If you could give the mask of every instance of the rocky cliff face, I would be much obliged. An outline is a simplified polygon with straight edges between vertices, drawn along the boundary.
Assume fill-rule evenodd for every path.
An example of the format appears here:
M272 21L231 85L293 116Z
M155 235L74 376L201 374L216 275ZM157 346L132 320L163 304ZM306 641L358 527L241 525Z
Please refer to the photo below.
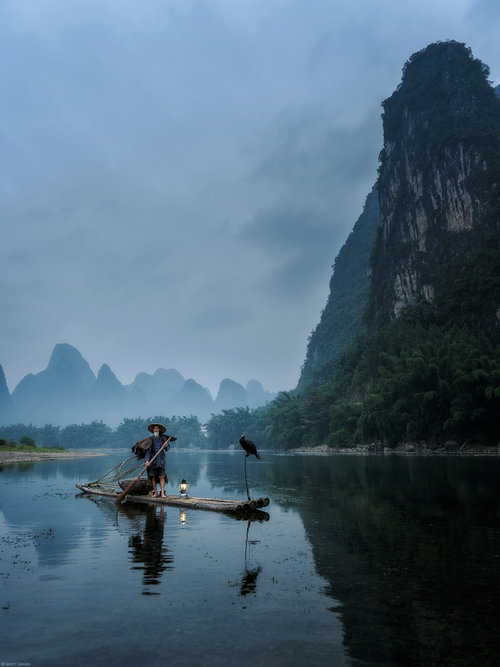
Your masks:
M443 266L485 247L498 246L500 235L500 101L487 80L488 68L472 56L470 50L455 41L433 44L413 55L404 68L402 82L393 95L384 102L384 139L378 183L382 229L374 251L371 314L373 323L383 323L397 316L404 308L423 301L433 303L436 285Z

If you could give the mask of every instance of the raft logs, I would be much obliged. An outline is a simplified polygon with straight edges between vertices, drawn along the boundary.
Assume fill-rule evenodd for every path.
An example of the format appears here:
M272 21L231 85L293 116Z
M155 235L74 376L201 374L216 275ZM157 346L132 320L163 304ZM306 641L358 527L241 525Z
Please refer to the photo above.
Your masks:
M238 503L235 508L226 512L226 513L232 515L236 520L266 521L270 518L268 513L258 508L267 507L269 504L269 498L259 498L256 500L247 501L240 503Z
M247 501L240 503L238 503L235 508L236 511L252 511L259 508L269 506L269 498L259 498L256 500Z

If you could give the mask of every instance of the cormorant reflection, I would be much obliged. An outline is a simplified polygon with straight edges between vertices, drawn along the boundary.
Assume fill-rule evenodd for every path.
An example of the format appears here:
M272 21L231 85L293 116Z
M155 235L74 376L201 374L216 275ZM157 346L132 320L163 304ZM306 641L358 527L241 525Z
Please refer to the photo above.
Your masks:
M147 506L145 526L143 531L131 536L129 540L129 544L133 565L132 569L143 569L143 586L154 586L159 584L162 573L166 570L172 569L173 556L163 544L164 527L166 512L164 506ZM156 595L160 593L144 589L142 595Z
M248 520L246 532L245 547L245 571L241 579L239 596L245 596L249 594L256 594L257 579L262 569L261 565L251 568L248 566L249 558L249 545L256 544L260 541L257 540L249 541L249 531L252 521Z

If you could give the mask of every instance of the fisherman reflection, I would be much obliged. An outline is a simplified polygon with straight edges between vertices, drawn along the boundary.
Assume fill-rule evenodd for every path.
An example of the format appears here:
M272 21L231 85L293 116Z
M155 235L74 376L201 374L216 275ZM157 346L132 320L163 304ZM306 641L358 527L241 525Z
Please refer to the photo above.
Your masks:
M256 594L257 579L262 569L260 565L256 567L250 568L248 564L249 562L249 544L253 545L258 543L258 541L249 541L248 539L250 526L252 522L250 519L247 524L245 547L245 571L241 579L239 596L245 596L249 594Z
M147 508L146 513L146 519L144 531L130 537L129 542L130 551L132 555L133 569L143 569L143 585L148 586L154 586L159 584L162 573L166 570L172 569L173 557L163 543L164 527L166 512L164 507L154 505ZM158 595L159 593L144 589L143 595ZM156 513L159 508L159 515Z

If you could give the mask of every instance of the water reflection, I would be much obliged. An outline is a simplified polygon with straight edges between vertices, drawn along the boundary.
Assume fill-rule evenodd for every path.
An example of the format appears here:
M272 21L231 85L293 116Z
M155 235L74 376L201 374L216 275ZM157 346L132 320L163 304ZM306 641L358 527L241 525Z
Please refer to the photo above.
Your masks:
M75 501L75 481L94 479L112 464L101 459L3 469L0 490L1 522L0 561L4 655L13 661L20 659L19 646L28 646L21 656L32 659L39 654L62 656L60 646L67 640L66 655L77 652L91 664L116 635L108 665L132 654L147 632L151 601L142 595L156 594L154 604L167 620L169 649L185 663L216 665L326 664L413 665L494 665L500 655L498 620L500 544L500 459L363 457L347 456L273 456L266 453L250 475L262 485L255 495L271 498L270 515L261 511L262 525L209 512L162 508L126 503L117 508L111 500L91 498ZM176 493L178 479L188 479L193 496L244 498L241 454L173 452L169 472ZM138 613L117 617L114 606L102 605L96 616L95 595L134 609ZM79 641L74 634L75 616L98 640L92 653L85 633ZM165 647L148 642L149 662L160 665ZM230 633L228 627L260 627L256 633ZM59 576L65 584L57 587L47 578ZM187 629L196 635L197 642L189 641ZM41 617L47 621L39 633Z
M318 573L329 581L327 592L336 602L332 609L340 613L344 626L344 642L348 654L371 664L398 665L441 665L496 664L500 655L500 641L497 630L500 585L497 573L500 556L500 489L498 483L499 461L449 458L437 459L362 457L330 457L322 462L301 457L286 459L272 470L272 483L282 503L292 503L299 511L312 546Z
M164 526L166 518L166 509L162 506L158 507L154 505L146 507L143 511L145 515L145 524L143 530L130 536L129 541L129 551L133 565L131 569L143 571L143 595L158 595L159 593L151 591L148 587L158 585L163 572L173 568L174 557L163 543L164 533Z
M130 503L123 503L116 506L112 500L79 493L74 498L84 499L96 505L107 519L110 526L114 527L119 533L127 537L129 552L132 564L131 569L143 572L143 595L159 595L159 592L150 591L149 586L159 586L163 572L173 569L174 556L170 549L163 543L165 526L167 518L167 509L161 505L141 505Z
M245 544L244 573L241 580L240 591L240 596L245 596L249 594L256 594L257 579L262 570L261 565L251 567L249 564L250 560L249 545L254 545L259 543L259 540L249 541L249 534L251 523L250 519L247 524Z
M74 498L86 499L96 505L107 518L109 525L114 527L118 532L127 535L128 551L132 565L131 570L142 571L143 595L161 595L159 588L152 589L160 584L163 573L174 568L174 553L164 542L167 515L171 521L176 520L182 527L189 523L189 511L157 504L146 505L127 502L117 505L111 500L81 493ZM270 516L267 512L257 509L246 515L226 514L223 515L236 521L247 520L244 550L244 573L241 580L240 595L244 596L256 592L257 578L262 569L260 565L256 567L250 565L250 546L258 544L259 540L249 540L250 527L254 523L269 522ZM122 520L126 521L125 527Z

